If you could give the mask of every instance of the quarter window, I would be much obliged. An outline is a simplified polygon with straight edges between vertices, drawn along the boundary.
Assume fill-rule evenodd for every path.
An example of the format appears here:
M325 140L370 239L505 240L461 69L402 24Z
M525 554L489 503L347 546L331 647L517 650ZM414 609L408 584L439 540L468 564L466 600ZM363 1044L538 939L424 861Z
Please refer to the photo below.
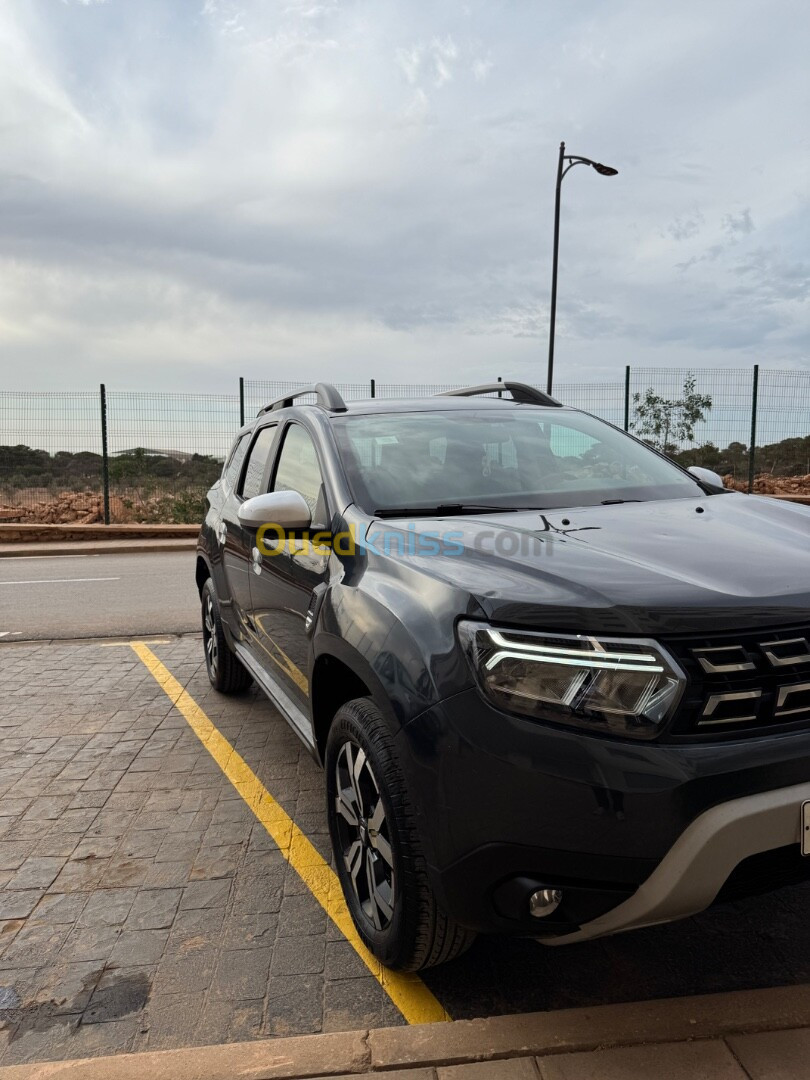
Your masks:
M223 477L228 486L232 488L236 485L249 444L249 434L245 434L237 442L232 452L229 460L224 470Z
M251 498L263 492L262 483L277 430L277 424L269 427L264 427L258 432L250 452L243 482L242 494L245 499Z

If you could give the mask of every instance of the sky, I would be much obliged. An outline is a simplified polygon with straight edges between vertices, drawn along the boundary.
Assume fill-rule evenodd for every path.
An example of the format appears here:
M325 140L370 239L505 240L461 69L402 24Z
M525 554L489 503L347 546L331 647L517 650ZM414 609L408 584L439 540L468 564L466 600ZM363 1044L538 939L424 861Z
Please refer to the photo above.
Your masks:
M543 383L546 367L555 173L559 146L618 168L612 179L578 166L563 183L556 360L559 381L618 381L625 367L810 369L810 10L804 0L616 0L599 2L325 0L4 0L0 9L0 389L91 389L100 382L123 389L233 391L237 376L298 381L465 382L504 376Z

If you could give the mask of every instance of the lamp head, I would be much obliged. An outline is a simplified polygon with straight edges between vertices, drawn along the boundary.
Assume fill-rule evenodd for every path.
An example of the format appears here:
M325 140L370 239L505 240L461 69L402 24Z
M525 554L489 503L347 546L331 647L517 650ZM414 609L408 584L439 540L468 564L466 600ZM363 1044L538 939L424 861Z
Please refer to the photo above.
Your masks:
M591 162L593 167L600 175L607 176L614 176L618 174L618 170L614 168L598 162Z

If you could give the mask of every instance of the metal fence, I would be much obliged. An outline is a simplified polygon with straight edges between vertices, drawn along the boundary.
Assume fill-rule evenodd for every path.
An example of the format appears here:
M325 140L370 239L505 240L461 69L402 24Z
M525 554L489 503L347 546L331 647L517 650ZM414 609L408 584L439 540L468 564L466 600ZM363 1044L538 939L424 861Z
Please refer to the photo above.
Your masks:
M0 392L0 521L198 521L206 492L218 475L236 429L269 401L295 390L301 383L239 379L233 394L123 392L101 388L94 392ZM704 465L733 478L735 485L748 490L800 490L810 494L810 371L782 371L751 369L651 369L627 367L619 380L601 383L558 383L554 395L565 404L591 412L646 439L683 463ZM421 397L457 388L463 384L398 384L373 381L336 386L346 399Z
M34 520L61 520L69 514L73 520L83 520L90 515L98 519L99 504L103 507L103 455L100 394L93 392L0 392L0 520L14 521L29 516Z

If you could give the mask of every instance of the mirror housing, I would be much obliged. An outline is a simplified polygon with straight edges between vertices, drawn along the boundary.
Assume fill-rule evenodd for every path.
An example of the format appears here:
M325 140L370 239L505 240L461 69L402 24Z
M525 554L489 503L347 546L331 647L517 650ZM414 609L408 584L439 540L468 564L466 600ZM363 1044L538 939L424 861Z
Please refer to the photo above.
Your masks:
M711 487L720 489L724 489L724 485L723 478L717 473L712 470L703 467L695 466L690 466L687 471L701 482Z
M238 507L238 518L242 524L256 529L265 524L275 524L286 530L307 529L311 524L311 514L308 504L299 492L291 490L268 493L256 496L245 501Z

